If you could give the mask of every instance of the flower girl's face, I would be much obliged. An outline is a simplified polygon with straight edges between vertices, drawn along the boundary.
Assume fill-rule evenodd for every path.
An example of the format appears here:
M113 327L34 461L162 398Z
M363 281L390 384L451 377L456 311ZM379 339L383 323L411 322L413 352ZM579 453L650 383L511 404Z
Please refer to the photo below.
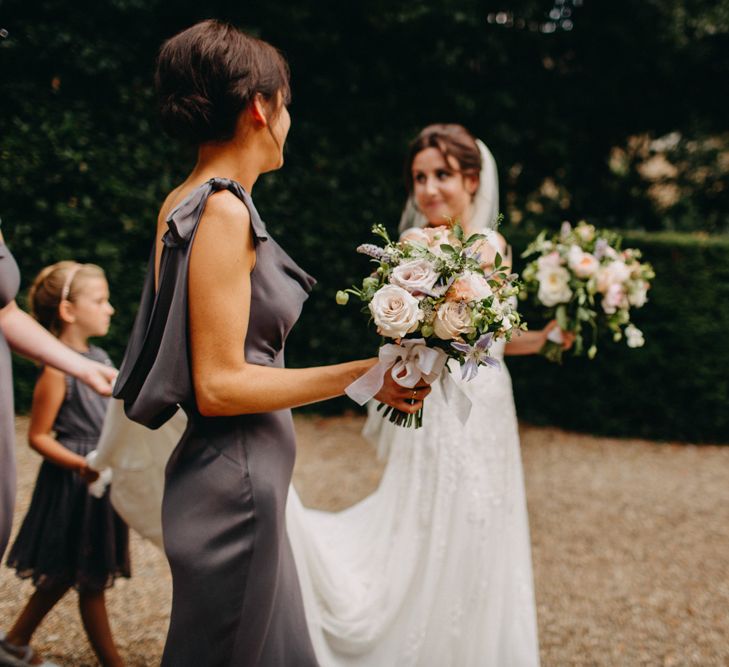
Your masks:
M448 218L466 223L470 212L472 198L478 187L478 180L475 176L463 173L457 160L450 155L447 159L437 148L429 147L416 154L412 164L413 193L417 206L431 225L442 225Z
M109 288L106 280L101 277L89 277L84 280L73 301L65 312L66 316L66 323L72 324L88 337L103 336L107 334L114 309L109 300Z

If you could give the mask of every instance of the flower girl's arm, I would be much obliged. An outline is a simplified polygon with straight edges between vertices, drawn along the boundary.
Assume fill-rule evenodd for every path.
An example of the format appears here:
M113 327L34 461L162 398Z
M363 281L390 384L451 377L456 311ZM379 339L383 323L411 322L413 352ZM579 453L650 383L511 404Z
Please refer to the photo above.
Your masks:
M244 347L249 324L251 293L251 274L255 265L256 257L248 210L233 194L223 191L209 198L197 231L190 262L188 295L193 380L198 409L206 416L218 416L265 412L298 406L342 395L348 385L372 367L378 361L373 358L328 366L299 369L284 369L251 364L246 361ZM430 390L426 385L417 389L417 402L409 403L414 391L396 385L387 372L385 384L376 398L408 413L417 411L422 405L421 400ZM336 322L330 324L334 338Z
M64 374L57 370L46 366L39 377L34 390L31 417L28 436L30 446L46 459L58 466L79 472L85 479L90 476L89 482L99 475L88 469L86 459L61 445L51 434L56 417L65 397L66 391L66 383Z

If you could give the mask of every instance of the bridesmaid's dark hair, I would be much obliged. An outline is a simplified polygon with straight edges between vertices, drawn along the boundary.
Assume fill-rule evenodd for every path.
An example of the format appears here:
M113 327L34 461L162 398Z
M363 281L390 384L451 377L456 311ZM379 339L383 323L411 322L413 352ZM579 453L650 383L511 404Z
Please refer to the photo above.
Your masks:
M468 173L478 176L481 170L482 164L481 154L474 136L464 127L458 124L433 124L424 128L411 143L406 157L405 170L405 181L408 193L412 193L414 185L412 171L412 164L416 155L427 148L435 148L440 151L447 163L449 157L453 157L458 163L462 173Z
M279 92L285 105L290 102L289 68L282 54L271 45L247 34L229 24L215 20L207 20L196 24L167 40L161 47L157 61L155 79L163 128L169 135L196 145L212 141L226 141L234 135L238 115L257 94L261 94L267 102L275 101Z

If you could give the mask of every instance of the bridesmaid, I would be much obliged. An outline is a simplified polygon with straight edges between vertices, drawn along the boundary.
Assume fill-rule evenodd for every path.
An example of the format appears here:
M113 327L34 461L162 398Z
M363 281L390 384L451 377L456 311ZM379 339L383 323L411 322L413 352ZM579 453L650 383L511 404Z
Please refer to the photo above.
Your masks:
M183 407L189 424L167 466L163 514L164 545L174 579L171 621L162 664L177 667L207 665L302 667L316 664L306 624L299 584L285 527L285 506L295 455L295 437L289 408L342 395L346 386L376 364L375 358L319 368L284 369L283 345L314 282L270 236L249 195L260 174L280 168L290 120L287 104L290 96L288 66L277 49L224 23L210 20L195 25L168 40L159 53L156 76L163 124L168 132L197 146L198 161L184 182L167 196L159 214L156 242L138 314L115 390L130 417L155 429ZM419 409L430 387L418 386L415 396L389 379L377 398L409 413Z

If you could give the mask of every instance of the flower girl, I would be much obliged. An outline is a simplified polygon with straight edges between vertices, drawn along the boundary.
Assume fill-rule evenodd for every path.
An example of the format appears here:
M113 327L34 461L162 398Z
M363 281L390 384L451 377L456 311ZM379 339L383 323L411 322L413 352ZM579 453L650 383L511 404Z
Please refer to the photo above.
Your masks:
M35 590L7 635L0 635L0 663L16 665L44 664L29 645L33 634L47 614L72 586L78 590L80 611L85 631L102 665L115 666L122 663L111 634L105 603L105 591L118 576L129 577L128 529L111 506L108 492L98 499L89 493L88 487L99 475L87 465L86 454L96 447L108 400L73 378L46 365L42 370L35 386L29 432L29 443L44 459L39 471L30 506L8 557L8 565L16 570L19 577L32 579ZM109 302L108 286L103 270L95 265L63 261L47 267L36 277L30 292L31 308L36 319L68 346L90 359L111 365L108 355L100 348L89 344L88 338L106 335L114 309Z

